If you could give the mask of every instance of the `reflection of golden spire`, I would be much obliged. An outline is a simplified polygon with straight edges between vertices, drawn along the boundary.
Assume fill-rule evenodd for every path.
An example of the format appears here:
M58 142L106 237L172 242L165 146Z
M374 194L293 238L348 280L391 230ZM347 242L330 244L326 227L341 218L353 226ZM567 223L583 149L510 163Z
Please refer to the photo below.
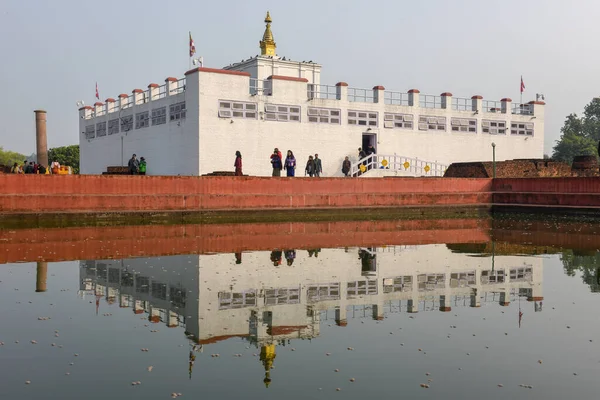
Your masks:
M267 14L264 21L266 24L265 32L264 32L262 41L260 41L261 55L271 56L275 56L276 44L274 40L273 35L271 31L271 26L272 20L269 12L267 10Z
M275 344L266 345L261 347L260 359L262 362L265 369L265 377L263 381L266 387L268 388L271 382L270 375L270 370L273 366L273 362L276 357Z

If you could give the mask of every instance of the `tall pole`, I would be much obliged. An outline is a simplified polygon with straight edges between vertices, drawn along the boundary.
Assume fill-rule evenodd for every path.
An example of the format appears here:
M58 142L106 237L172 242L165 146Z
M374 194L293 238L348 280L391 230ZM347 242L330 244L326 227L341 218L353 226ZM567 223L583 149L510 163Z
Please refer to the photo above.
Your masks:
M492 143L493 155L493 179L497 178L496 177L496 168L495 151L495 147L496 147L495 143Z
M37 162L47 168L49 167L48 161L47 142L46 119L46 111L42 110L35 110L36 126L36 142Z

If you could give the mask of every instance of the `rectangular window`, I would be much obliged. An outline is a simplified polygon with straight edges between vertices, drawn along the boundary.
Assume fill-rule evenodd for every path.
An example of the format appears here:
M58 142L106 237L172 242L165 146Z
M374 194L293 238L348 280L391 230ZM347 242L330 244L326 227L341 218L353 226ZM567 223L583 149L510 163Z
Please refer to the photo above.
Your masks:
M162 108L153 109L152 112L152 126L157 125L165 124L166 122L166 107L160 107Z
M392 128L413 129L413 124L414 116L411 114L386 113L385 113L384 116L384 128Z
M507 129L506 121L492 120L483 120L482 123L482 132L484 133L495 134L506 134L506 127Z
M446 131L446 117L428 116L419 116L419 123L418 128L422 131Z
M451 128L452 132L460 132L473 133L477 133L477 120L475 119L455 118L451 118Z
M101 137L106 136L107 132L106 131L106 122L100 122L96 124L96 137Z
M134 116L136 117L136 122L135 129L139 129L144 128L149 126L149 114L148 110L143 112L138 113Z
M377 284L377 280L366 280L362 281L348 282L347 285L347 297L351 298L362 295L376 295L378 291Z
M357 111L349 110L348 113L348 125L376 127L378 126L378 112L361 111Z
M481 284L489 284L504 283L505 281L505 271L503 270L483 270L481 274Z
M330 109L324 108L308 107L307 113L309 122L318 123L341 124L341 111L338 109Z
M252 307L257 305L257 294L255 290L248 291L237 293L225 292L221 292L218 294L219 300L219 309L235 309L248 307Z
M385 278L383 282L383 287L384 293L405 292L412 291L412 276L409 275L405 276L401 276L390 278Z
M469 271L467 272L451 273L450 282L450 287L453 288L462 287L466 287L470 285L476 285L476 276L475 271Z
M108 120L108 135L111 135L119 133L119 121L118 119Z
M129 116L125 116L121 117L121 132L127 132L133 129L133 115L127 115Z
M301 106L292 106L269 104L265 104L265 110L264 119L271 121L279 121L288 122L286 121L300 122L300 114Z
M181 103L177 103L170 105L170 121L178 121L186 118L186 106L185 102L179 102Z
M524 267L520 268L518 268L510 269L510 281L530 281L532 278L532 268Z
M85 129L85 133L86 139L91 139L95 138L95 125L87 125Z
M316 302L326 300L340 300L340 283L331 283L329 284L319 284L313 285L308 287L307 292L307 298L308 302Z
M520 135L533 136L534 126L534 124L532 123L517 122L517 123L513 122L512 124L511 122L511 134L514 135Z
M265 304L268 305L291 304L296 304L300 303L300 287L293 288L265 289Z
M219 100L219 107L218 116L221 118L242 118L257 119L257 103L235 102L229 101Z
M445 274L421 274L417 276L418 291L429 291L437 289L445 288Z

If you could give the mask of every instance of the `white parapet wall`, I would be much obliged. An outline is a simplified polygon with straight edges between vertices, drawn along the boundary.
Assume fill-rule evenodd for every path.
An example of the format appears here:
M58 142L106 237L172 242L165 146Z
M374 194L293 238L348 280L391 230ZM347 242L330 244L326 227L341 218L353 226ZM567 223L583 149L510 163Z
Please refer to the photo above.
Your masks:
M371 142L380 154L395 154L448 165L454 162L492 161L492 143L496 144L496 160L543 157L544 129L544 102L515 104L508 98L497 101L488 101L479 96L458 99L446 91L439 96L422 95L416 88L405 92L388 91L380 85L369 89L355 89L342 82L330 86L318 84L318 75L313 78L273 74L265 79L252 78L250 72L205 68L198 68L187 72L184 80L168 78L164 85L150 84L147 90L135 90L131 96L121 95L118 101L111 99L80 110L81 174L101 174L109 166L126 165L132 153L146 157L149 175L196 175L219 171L232 171L236 150L243 154L243 173L258 176L270 176L272 171L269 158L276 146L284 155L288 149L293 151L297 161L296 176L303 176L308 155L319 154L323 165L323 176L342 176L341 168L345 155L356 163L359 148ZM299 66L300 76L308 74ZM298 73L291 70L284 73L291 75Z

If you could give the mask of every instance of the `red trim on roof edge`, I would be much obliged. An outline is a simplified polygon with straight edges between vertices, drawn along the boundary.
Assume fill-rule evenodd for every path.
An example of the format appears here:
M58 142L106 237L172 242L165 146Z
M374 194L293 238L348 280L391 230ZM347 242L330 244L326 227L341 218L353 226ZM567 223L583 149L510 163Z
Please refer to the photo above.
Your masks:
M219 69L200 67L187 71L184 75L186 76L190 74L192 74L196 72L202 72L215 73L231 75L244 76L250 77L252 75L248 72L234 71Z

